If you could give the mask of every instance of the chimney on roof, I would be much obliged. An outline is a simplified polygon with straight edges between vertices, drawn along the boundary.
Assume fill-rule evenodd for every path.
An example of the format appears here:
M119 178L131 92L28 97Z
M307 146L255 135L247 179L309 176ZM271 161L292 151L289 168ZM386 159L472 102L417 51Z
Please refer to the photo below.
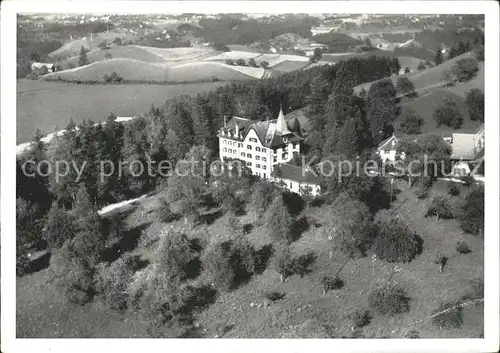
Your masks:
M235 125L235 137L238 138L239 138L240 134L239 135L240 131L239 129L239 125L237 122Z
M224 122L224 128L228 127L227 126L227 116L225 115L223 116Z

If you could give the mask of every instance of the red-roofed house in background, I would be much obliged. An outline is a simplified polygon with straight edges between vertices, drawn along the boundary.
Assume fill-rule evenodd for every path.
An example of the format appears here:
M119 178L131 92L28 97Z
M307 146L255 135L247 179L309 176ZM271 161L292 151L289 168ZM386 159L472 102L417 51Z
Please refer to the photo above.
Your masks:
M294 192L301 193L302 185L314 183L314 194L319 193L319 182L312 179L309 172L302 173L302 168L290 166L284 164L291 161L295 153L300 154L300 144L303 139L295 132L290 131L287 124L281 108L277 120L255 121L239 117L232 117L229 122L225 121L218 134L219 140L219 152L221 160L237 159L245 162L253 174L265 179L276 181L283 179L287 188ZM271 176L277 165L284 167L280 173L281 177Z

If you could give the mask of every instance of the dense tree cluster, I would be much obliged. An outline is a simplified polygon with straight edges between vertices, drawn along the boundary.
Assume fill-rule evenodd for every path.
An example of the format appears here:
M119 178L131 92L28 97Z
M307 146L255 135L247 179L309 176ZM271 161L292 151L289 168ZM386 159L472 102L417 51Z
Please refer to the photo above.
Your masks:
M484 122L484 94L482 90L474 88L467 92L466 101L465 101L469 115L471 120L476 121Z
M461 112L458 107L458 104L454 101L450 99L445 99L435 110L433 114L434 119L436 122L438 127L444 125L458 129L462 126L463 121L463 117Z

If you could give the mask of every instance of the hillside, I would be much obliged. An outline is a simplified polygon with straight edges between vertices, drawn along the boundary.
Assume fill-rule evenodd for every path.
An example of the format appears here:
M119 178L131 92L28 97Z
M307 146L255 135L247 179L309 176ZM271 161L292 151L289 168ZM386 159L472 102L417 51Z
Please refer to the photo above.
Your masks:
M472 133L480 126L480 122L471 121L466 107L464 98L445 89L436 88L417 97L412 99L403 99L400 105L401 109L400 115L394 124L396 132L400 132L399 128L401 123L411 109L424 119L423 133L434 133L439 134L443 132L453 132ZM463 117L463 126L458 130L454 130L453 128L446 126L437 127L433 115L435 110L446 98L456 103L459 110Z
M473 56L473 53L466 53L447 61L437 66L423 70L424 71L400 75L394 75L390 77L395 85L399 77L407 76L413 83L417 91L425 89L444 85L444 74L447 70L451 69L458 60L464 58ZM373 82L368 82L354 87L355 93L358 93L364 88L367 92ZM483 70L483 64L480 62L480 71L477 76L484 75Z
M64 81L102 81L105 74L109 75L113 72L117 72L122 77L126 80L143 81L162 81L166 80L166 76L167 68L165 64L157 64L126 58L114 58L112 59L95 62L85 66L53 73L44 76L44 79L50 79L55 80L60 79Z
M103 41L110 43L117 37L121 38L122 41L131 40L136 40L138 37L138 35L130 31L123 29L115 29L110 31L96 34L92 34L92 41L89 37L85 37L78 39L72 40L66 43L56 50L50 53L49 57L55 58L60 57L70 57L78 55L79 52L82 46L87 49L92 50L97 49L99 44Z
M95 62L83 67L61 71L46 75L43 79L69 81L93 81L104 82L103 78L105 74L109 75L114 71L126 81L157 82L194 82L218 80L221 81L244 80L263 77L264 69L249 67L230 66L217 62L206 62L200 61L178 64L170 64L166 62L159 62L155 63L123 58L116 58L103 61Z

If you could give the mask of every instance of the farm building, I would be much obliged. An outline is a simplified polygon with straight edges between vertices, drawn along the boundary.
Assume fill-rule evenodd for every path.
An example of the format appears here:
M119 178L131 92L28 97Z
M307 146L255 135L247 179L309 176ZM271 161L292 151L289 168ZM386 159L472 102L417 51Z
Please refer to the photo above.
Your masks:
M476 157L484 146L484 123L472 134L462 133L453 133L451 139L452 154L450 158L452 162L455 162L452 169L453 174L462 175L468 175L472 171L470 167L474 165Z
M399 141L394 134L392 136L384 140L378 145L377 149L377 153L380 157L383 162L394 162L396 159L397 145Z
M280 164L275 167L271 179L282 185L292 192L302 195L308 192L314 197L320 194L320 184L318 176L310 170L298 166L287 164Z
M33 62L31 66L32 71L37 74L44 74L54 72L56 71L56 68L54 64L50 63ZM46 73L45 71L44 73L45 69L47 70Z

